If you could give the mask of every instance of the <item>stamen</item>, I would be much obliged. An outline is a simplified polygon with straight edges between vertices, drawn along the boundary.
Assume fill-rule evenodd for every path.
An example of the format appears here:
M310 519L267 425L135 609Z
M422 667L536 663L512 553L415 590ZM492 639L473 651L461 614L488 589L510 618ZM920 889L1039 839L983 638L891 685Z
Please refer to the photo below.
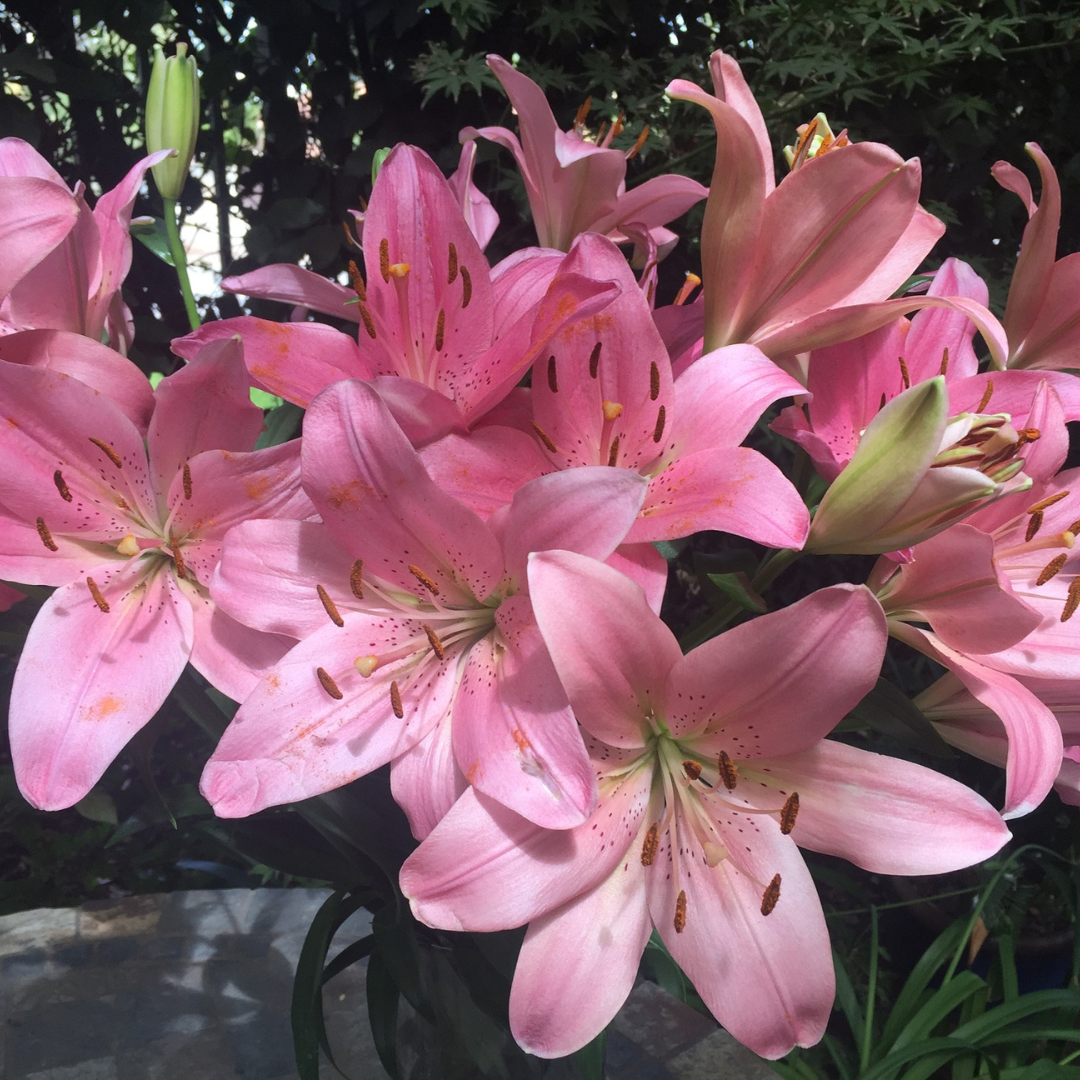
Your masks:
M898 358L901 371L902 380L904 389L909 389L911 385L910 374L905 360L902 356Z
M550 355L548 363L548 370L547 375L549 388L552 393L556 393L558 389L557 372L556 359L554 355Z
M332 698L336 700L342 700L344 695L334 680L324 668L318 666L316 673L320 683L327 694Z
M593 348L590 356L589 367L590 377L594 379L598 378L598 368L602 345L602 342L597 342Z
M1073 580L1069 587L1063 611L1060 618L1061 623L1069 620L1080 606L1080 576Z
M59 469L54 472L54 483L62 499L67 502L71 502L73 498L71 493Z
M792 171L799 164L801 164L801 156L804 150L811 141L816 133L818 125L818 121L815 116L805 127L796 144L793 156L792 165Z
M697 275L688 271L684 281L672 303L678 306L684 305L694 291L701 283L701 278Z
M348 266L348 272L352 286L359 299L365 303L367 299L366 286L361 273L355 261L350 259Z
M344 627L344 621L334 602L326 590L321 584L316 584L317 593L326 613L334 624L339 627Z
M653 864L657 855L659 846L659 829L657 824L653 823L649 828L644 839L641 856L641 862L643 866L649 866Z
M680 890L677 899L673 923L676 933L682 933L685 928L686 923L687 901L685 890Z
M686 774L692 781L696 781L700 777L702 770L701 764L693 760L686 760L682 762L682 766Z
M1068 557L1066 553L1062 553L1054 558L1043 568L1035 582L1036 586L1042 586L1052 579L1064 566Z
M799 797L797 792L793 792L786 801L780 813L780 827L782 835L787 835L791 833L795 825L799 809Z
M354 596L361 601L364 597L362 583L363 560L357 559L352 566L350 574L350 588Z
M177 576L181 579L187 579L186 565L179 547L178 543L175 538L170 538L170 550L173 557Z
M1044 516L1042 510L1036 510L1030 517L1025 534L1025 542L1029 542L1034 539L1042 525Z
M620 441L620 437L616 436L612 441L610 446L608 462L607 463L609 467L614 467L617 463Z
M189 464L185 462L182 472L182 481L185 500L191 500L193 492L192 477Z
M531 425L538 436L549 452L556 453L556 447L554 443L542 428L536 422L531 422Z
M378 657L371 655L359 657L354 661L354 666L359 673L364 678L368 678L376 670L379 665L379 661Z
M974 411L978 413L984 412L990 401L994 391L994 385L992 380L988 380L985 390L978 406Z
M443 659L445 655L445 648L434 630L429 624L422 624L423 629L434 652L439 660Z
M462 279L462 287L463 291L462 300L462 309L467 308L471 299L472 291L471 275L465 266L460 266L460 272Z
M1041 436L1041 430L1030 427L1022 429L1018 432L1017 449L1027 444L1037 441Z
M447 284L452 284L458 275L458 258L455 244L451 241L449 244L448 275Z
M574 124L575 128L584 125L589 113L592 101L592 97L588 96L579 108L575 116Z
M440 309L438 315L435 338L435 347L436 351L441 351L443 347L445 338L445 313L444 309Z
M36 522L37 532L45 547L51 551L58 551L58 546L53 539L51 533L42 517L37 517Z
M649 282L646 292L646 297L648 305L652 307L655 294L656 282L654 280Z
M621 403L605 400L602 404L602 410L607 421L613 421L625 410Z
M1080 518L1071 525L1065 531L1074 535L1074 536L1078 533L1080 533Z
M438 584L415 565L410 564L406 567L412 575L427 589L434 595L438 595L440 591Z
M88 439L103 452L117 468L122 468L123 462L121 458L111 446L103 441L92 437Z
M761 915L768 916L775 908L780 896L781 878L780 874L776 874L767 886L763 895L761 906Z
M139 553L140 549L136 537L132 534L126 534L117 545L117 552L122 555L130 557Z
M383 238L380 242L379 250L380 262L380 273L385 283L389 284L390 276L389 247L388 238Z
M636 157L644 145L650 133L650 126L646 125L641 133L636 140L633 146L626 154L626 159L631 160Z
M947 374L947 372L949 361L949 355L948 348L944 347L940 370L939 374L943 376Z
M1032 505L1026 512L1032 514L1046 509L1067 497L1070 493L1067 489L1048 497Z
M86 583L92 597L97 607L104 613L110 613L110 605L105 599L93 578L87 576Z
M605 119L601 124L596 136L596 145L600 145L609 122Z
M724 784L725 788L730 791L736 788L738 777L737 769L734 763L726 751L721 750L719 754L718 767L720 778Z
M658 365L652 361L650 369L650 399L654 401L657 399L660 391L660 375Z
M404 713L400 690L397 681L392 681L390 689L391 703L394 715L399 719L404 718Z
M362 321L366 331L371 339L375 340L377 335L375 326L370 314L364 304L360 303L358 306Z
M666 419L666 410L664 406L659 407L656 424L653 435L653 441L658 444L663 436Z

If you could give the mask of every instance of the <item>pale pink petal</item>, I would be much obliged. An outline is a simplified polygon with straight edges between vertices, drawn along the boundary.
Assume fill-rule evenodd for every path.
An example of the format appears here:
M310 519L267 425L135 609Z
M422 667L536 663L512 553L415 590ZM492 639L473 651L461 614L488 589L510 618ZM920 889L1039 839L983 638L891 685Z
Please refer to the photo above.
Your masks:
M221 282L221 290L296 305L357 323L361 321L355 293L350 289L313 272L290 264L274 264L242 275L226 277Z
M193 634L191 610L168 571L147 574L140 565L129 565L113 575L103 571L94 580L109 611L100 610L84 579L59 588L45 604L32 625L13 684L10 714L10 737L16 776L23 795L39 809L60 809L73 805L90 790L129 739L155 714L181 673L191 652Z
M903 353L912 383L946 373L950 383L977 374L978 362L972 343L975 326L964 313L946 308L925 308L916 313L906 338ZM935 296L963 296L987 308L989 302L987 285L969 265L955 258L948 258L935 274L926 295ZM947 371L942 372L947 350Z
M604 562L637 583L643 590L650 608L659 616L666 588L668 572L667 562L651 543L622 544Z
M691 178L676 174L666 174L651 178L619 196L612 211L589 224L589 231L606 235L631 223L647 230L659 227L679 217L707 196L709 190Z
M451 737L452 723L445 717L420 741L392 761L390 774L392 795L405 813L414 836L422 841L444 817L469 786L455 761Z
M369 384L379 395L411 444L419 450L432 442L456 433L464 433L466 429L464 417L455 403L441 393L413 380L393 375L383 375L372 378Z
M565 253L556 250L535 247L520 249L498 263L491 271L494 311L494 335L497 339L515 322L540 303L565 259Z
M3 175L0 180L0 247L4 254L0 271L0 299L8 295L20 280L45 259L72 231L81 212L81 206L66 188L41 178Z
M1032 369L1075 369L1080 363L1080 301L1077 296L1080 285L1080 253L1072 253L1054 264L1044 296L1044 301L1038 317L1026 337L1010 359L1010 367Z
M37 177L51 182L62 187L66 187L65 181L46 159L39 154L30 144L19 138L9 137L0 140L0 177Z
M492 206L490 201L473 183L472 176L477 152L475 142L467 141L462 147L458 168L448 179L449 186L454 193L464 217L480 248L485 249L499 224L499 216Z
M65 535L58 532L50 535L56 551L46 547L34 521L28 522L13 516L0 505L0 577L20 583L57 586L66 584L97 565L122 561L115 549L106 545L81 541L76 533Z

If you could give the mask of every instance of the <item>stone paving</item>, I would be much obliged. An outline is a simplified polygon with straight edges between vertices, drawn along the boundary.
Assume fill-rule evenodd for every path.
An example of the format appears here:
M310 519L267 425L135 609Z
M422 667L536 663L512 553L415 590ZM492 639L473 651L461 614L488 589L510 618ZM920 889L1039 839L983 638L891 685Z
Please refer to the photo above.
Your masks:
M179 892L88 904L79 909L41 909L0 918L0 1079L11 1080L295 1080L289 1013L292 973L312 917L328 893L318 890L236 890ZM640 983L608 1033L607 1080L774 1080L776 1073L710 1021L650 983ZM324 996L327 1027L338 1064L351 1080L385 1080L367 1024L364 965L351 967L326 985ZM339 946L366 934L367 913L359 912L340 930ZM327 1080L338 1075L326 1062L321 1075Z

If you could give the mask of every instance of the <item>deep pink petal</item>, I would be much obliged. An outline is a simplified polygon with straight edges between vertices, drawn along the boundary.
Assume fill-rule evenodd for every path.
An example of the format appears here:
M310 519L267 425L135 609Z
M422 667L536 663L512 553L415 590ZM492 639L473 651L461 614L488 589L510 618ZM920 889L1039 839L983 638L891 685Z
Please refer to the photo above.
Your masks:
M57 185L66 186L64 180L48 161L37 152L30 144L19 138L9 137L0 140L0 176L9 177L36 177L47 180Z
M413 380L393 375L385 375L372 378L369 385L376 391L411 444L419 450L432 442L456 433L464 433L467 429L462 413L452 400L441 393Z
M0 584L0 611L7 611L22 600L26 598L26 594L1 581Z

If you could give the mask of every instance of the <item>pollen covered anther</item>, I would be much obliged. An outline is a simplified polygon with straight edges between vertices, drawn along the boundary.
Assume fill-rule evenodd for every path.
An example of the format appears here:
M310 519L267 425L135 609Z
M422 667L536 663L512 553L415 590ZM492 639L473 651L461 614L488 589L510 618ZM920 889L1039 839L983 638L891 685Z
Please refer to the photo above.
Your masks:
M101 450L117 468L122 468L123 464L122 459L108 443L90 436L89 440Z
M641 855L641 862L643 866L650 866L654 863L659 847L659 829L657 824L653 823L647 831L643 843Z
M780 814L780 830L783 835L787 835L791 833L795 825L799 809L799 797L797 792L793 792L786 800Z
M1041 437L1041 432L1038 428L1029 427L1021 429L1018 433L1017 448L1036 441Z
M946 346L943 350L941 365L939 374L943 376L946 375L949 363L949 354L948 349Z
M452 284L458 275L458 259L456 247L454 243L450 242L448 246L448 272L447 285Z
M350 573L350 587L351 591L356 598L362 600L364 596L362 584L362 579L363 561L357 558L353 564Z
M607 463L609 467L613 467L617 464L620 442L620 437L616 436L612 441L610 445L609 455Z
M660 390L660 375L658 366L655 361L651 363L650 372L650 399L654 401L658 398Z
M39 516L36 520L36 526L38 534L44 545L48 550L55 552L58 548L43 518Z
M1025 533L1025 542L1030 542L1037 534L1043 523L1043 511L1037 510L1031 514L1029 520Z
M726 789L730 791L735 789L738 781L738 774L736 766L726 751L721 750L719 754L718 763L718 769L720 777Z
M332 698L336 700L342 700L344 696L342 692L335 681L324 668L318 666L316 673L319 681L326 693Z
M380 242L379 248L380 268L380 273L385 283L389 284L390 276L389 243L387 238L383 238Z
M445 649L441 641L435 631L430 625L425 623L422 627L432 648L438 659L442 660L445 655Z
M599 362L602 346L602 342L597 342L591 351L589 363L589 373L591 378L596 379L598 376L598 370Z
M178 542L174 539L170 539L169 545L177 575L180 579L187 579L187 574L186 565L181 552Z
M460 273L462 280L462 310L468 307L472 294L472 287L471 276L468 270L465 266L460 266Z
M191 501L193 491L192 476L189 464L185 462L182 471L182 482L185 500Z
M1064 490L1037 502L1027 509L1027 513L1032 514L1046 509L1067 497L1071 491Z
M903 386L905 390L909 389L911 385L910 375L908 367L904 358L902 356L898 358Z
M87 576L86 583L89 591L97 607L104 613L110 613L110 607L93 578Z
M53 477L54 483L62 499L67 502L71 502L73 497L64 479L60 470L56 470Z
M685 890L680 890L676 901L676 905L673 923L676 933L682 933L686 926L687 906L687 899Z
M768 916L775 908L780 897L781 885L781 875L776 873L766 888L763 895L760 909L763 916Z
M438 595L440 591L438 584L420 569L413 564L409 564L407 568L412 575L430 592L434 595Z
M435 348L437 352L443 349L445 338L445 313L444 309L440 309L438 314L435 337Z
M988 405L994 392L994 385L992 380L988 380L987 384L981 399L978 405L974 411L977 413L982 413Z
M555 355L549 356L548 365L547 377L549 389L554 393L558 392L557 365Z
M353 290L357 295L360 301L366 302L367 298L366 286L361 273L355 261L350 259L348 266L348 271Z
M1080 576L1073 580L1069 587L1063 611L1060 617L1060 622L1065 622L1069 620L1080 606Z
M666 420L666 410L664 406L660 406L658 412L657 419L653 434L653 439L654 443L659 443L663 437Z
M404 718L404 710L399 686L397 681L391 681L390 692L392 710L395 716L399 719Z
M684 771L691 781L696 781L700 776L703 768L699 762L692 760L683 760L682 765Z
M554 443L544 430L534 422L530 423L539 438L550 453L556 453L556 447Z
M364 304L360 303L358 306L363 324L367 333L372 340L375 340L377 336L376 328L370 314Z
M1053 559L1043 568L1035 582L1036 586L1040 586L1045 584L1053 578L1064 566L1068 558L1067 554L1063 553L1057 556Z
M339 627L344 627L344 621L336 605L322 584L316 584L316 590L321 603L328 616L335 625Z

